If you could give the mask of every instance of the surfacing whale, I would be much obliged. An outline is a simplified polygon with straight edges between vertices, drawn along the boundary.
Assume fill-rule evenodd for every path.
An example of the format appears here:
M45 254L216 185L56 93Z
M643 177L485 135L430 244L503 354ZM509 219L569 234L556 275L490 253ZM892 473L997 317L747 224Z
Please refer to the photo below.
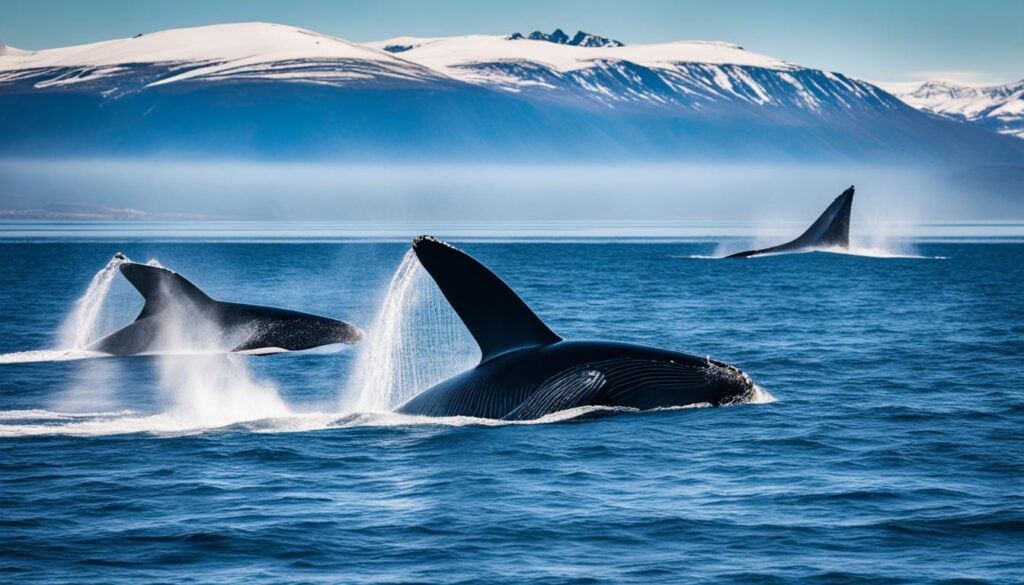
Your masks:
M480 347L482 358L477 366L427 389L396 409L400 413L431 416L460 416L512 420L535 419L554 412L585 406L629 407L642 410L697 404L723 405L748 401L757 391L751 379L736 367L714 360L661 349L623 343L599 341L566 341L552 331L500 278L470 256L444 242L424 235L412 242L415 253Z
M851 186L834 200L819 218L800 236L794 240L777 246L762 249L750 250L729 255L725 258L741 258L764 254L788 252L822 248L840 248L845 249L849 247L849 234L851 207L854 194L854 186Z
M219 301L211 298L192 283L177 273L167 269L139 263L127 262L119 266L120 272L144 297L145 305L134 322L91 344L87 349L115 355L130 355L163 351L242 352L253 354L275 353L284 350L301 350L337 343L354 343L361 338L361 330L351 325L334 319L283 309Z

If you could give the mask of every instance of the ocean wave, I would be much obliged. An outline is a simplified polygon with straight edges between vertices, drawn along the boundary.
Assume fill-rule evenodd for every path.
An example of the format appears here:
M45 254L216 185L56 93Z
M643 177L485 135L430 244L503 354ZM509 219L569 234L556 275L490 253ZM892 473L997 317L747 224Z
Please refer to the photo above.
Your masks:
M331 344L326 346L305 350L295 351L275 348L269 351L264 349L247 352L197 351L151 352L142 353L131 356L116 356L108 353L78 349L69 349L65 350L55 349L33 350L0 354L0 365L11 364L56 362L122 357L197 356L226 355L270 355L282 353L291 354L320 355L333 355L350 350L346 344Z
M869 248L855 247L850 249L834 248L827 248L765 253L749 256L749 259L808 254L831 254L882 259L906 259L929 260L948 260L947 256L929 256L891 250L883 248ZM693 254L689 255L672 255L670 258L704 260L717 260L729 258L724 255L713 255Z
M36 350L0 354L0 364L36 363L43 362L55 362L110 357L109 354L99 352L77 349L60 350L52 349Z
M681 411L713 407L709 402L641 411L635 408L606 406L583 406L550 413L534 420L514 421L466 416L434 417L393 412L296 412L281 416L248 420L198 420L183 413L173 411L155 414L143 414L128 410L112 412L66 413L37 409L0 411L0 438L58 435L80 436L84 437L127 434L182 435L230 431L258 433L291 433L366 427L442 426L453 427L473 426L488 427L541 425L593 419L626 414L638 414ZM744 404L762 404L776 401L772 394L756 386L754 394L746 400L728 405L722 408Z

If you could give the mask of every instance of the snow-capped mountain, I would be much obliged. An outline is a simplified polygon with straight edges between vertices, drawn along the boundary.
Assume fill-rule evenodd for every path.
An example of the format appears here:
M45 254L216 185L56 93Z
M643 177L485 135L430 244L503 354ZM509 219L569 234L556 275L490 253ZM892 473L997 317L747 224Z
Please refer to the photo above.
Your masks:
M695 41L626 45L583 32L572 38L559 30L535 40L511 36L474 35L440 38L401 37L363 45L291 26L247 23L170 30L92 44L39 51L1 50L0 60L0 154L153 154L387 159L400 158L573 159L884 160L1019 164L1024 158L1024 145L985 130L924 115L872 84L837 73L807 68L727 43Z
M893 98L873 85L851 79L839 74L803 68L781 60L748 51L737 45L719 42L688 41L646 45L577 46L560 41L568 36L563 33L557 40L543 39L539 42L507 37L480 35L428 39L404 37L368 44L376 48L403 47L403 58L460 81L512 92L531 92L534 96L563 100L570 96L607 105L632 103L674 109L705 110L727 102L760 106L790 107L812 111L835 107L845 109L857 104L880 108L898 107Z
M983 87L969 86L940 81L928 81L914 87L891 87L892 92L908 104L920 110L958 120L970 121L1001 133L1024 138L1024 80L1009 84Z
M0 53L0 84L30 81L34 89L101 87L112 93L134 91L143 88L188 81L257 80L298 81L309 83L350 83L365 80L391 80L421 81L437 79L432 72L377 49L299 28L263 23L245 23L170 30L84 45L31 52L15 50Z
M0 57L6 56L10 56L25 55L31 53L30 51L26 51L4 44L0 44Z

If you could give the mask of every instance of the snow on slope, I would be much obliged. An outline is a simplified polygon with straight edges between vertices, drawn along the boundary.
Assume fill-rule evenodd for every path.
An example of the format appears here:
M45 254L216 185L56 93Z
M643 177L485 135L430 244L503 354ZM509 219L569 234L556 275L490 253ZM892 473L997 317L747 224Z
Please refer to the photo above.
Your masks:
M585 47L553 42L480 35L443 38L400 38L362 45L293 27L258 22L172 30L80 46L31 52L7 48L0 51L0 111L13 107L16 115L0 116L0 152L90 153L95 152L250 152L273 156L351 154L355 156L472 157L517 154L531 159L552 154L571 156L734 156L738 154L815 160L868 158L901 154L916 160L1018 160L1017 142L921 114L875 86L838 73L806 68L725 43L687 41L646 45Z
M615 60L628 61L652 68L668 68L675 64L685 62L742 65L788 70L794 66L780 60L744 50L740 47L728 43L697 41L682 41L658 44L596 47L586 47L523 39L513 40L503 36L483 35L469 35L454 37L430 38L403 37L368 43L367 46L383 49L390 46L407 46L412 48L402 53L402 57L421 64L459 76L460 68L468 65L499 61L528 61L543 64L562 72L586 68L600 61Z
M514 92L547 92L548 96L563 99L567 96L581 97L608 106L619 103L628 103L701 109L713 102L739 102L761 106L770 105L816 111L828 106L847 110L857 102L870 103L872 107L891 108L892 100L873 86L841 75L803 68L779 59L747 51L736 45L722 42L688 41L641 45L586 47L542 41L485 35L433 38L400 37L367 44L373 47L395 51L403 58L458 80Z
M127 38L33 52L7 51L0 53L0 81L20 78L27 72L43 70L65 70L71 73L44 83L43 87L75 84L124 73L127 65L170 65L183 71L154 81L151 86L198 78L222 78L226 76L271 79L301 78L305 80L339 81L370 78L375 74L413 79L433 75L383 51L296 27L264 23L238 23L169 30ZM317 63L326 65L359 62L372 65L372 71L339 67L310 67Z
M0 57L7 56L13 56L26 55L32 52L16 48L8 45L0 44Z
M1002 133L1024 138L1024 80L1004 85L981 87L963 85L944 81L930 81L910 86L893 84L888 87L892 93L911 106L924 111L954 119L975 122Z
M896 102L875 87L838 74L807 69L723 42L684 41L642 45L586 47L543 41L484 35L437 38L403 37L362 45L294 27L261 23L241 23L172 30L91 44L26 53L9 51L0 56L0 83L9 82L23 89L75 88L113 96L184 81L197 82L253 80L340 85L396 80L422 82L463 82L514 93L531 92L537 97L607 107L618 105L683 108L696 112L733 103L736 107L767 106L813 111L861 107L890 108Z

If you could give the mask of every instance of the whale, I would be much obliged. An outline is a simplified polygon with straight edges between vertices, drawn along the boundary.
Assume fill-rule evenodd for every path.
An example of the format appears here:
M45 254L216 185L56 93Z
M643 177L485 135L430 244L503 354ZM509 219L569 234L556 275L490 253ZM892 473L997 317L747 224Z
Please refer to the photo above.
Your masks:
M431 386L395 409L402 414L441 417L461 416L505 420L533 420L555 412L589 406L616 409L647 410L695 405L721 406L749 401L755 397L757 388L748 375L736 367L716 360L653 347L610 341L569 341L553 332L503 280L466 253L432 236L419 236L411 245L421 265L426 270L479 346L482 358L475 367Z
M850 186L831 203L828 207L808 229L797 238L789 242L768 248L749 250L728 255L724 258L742 258L766 254L805 251L832 248L849 249L849 239L850 217L854 192L854 186Z
M132 262L119 264L119 271L145 299L144 307L133 322L89 345L87 350L122 356L161 352L236 352L256 355L310 349L329 344L355 343L363 335L357 327L331 318L284 309L215 300L181 275L166 268Z

